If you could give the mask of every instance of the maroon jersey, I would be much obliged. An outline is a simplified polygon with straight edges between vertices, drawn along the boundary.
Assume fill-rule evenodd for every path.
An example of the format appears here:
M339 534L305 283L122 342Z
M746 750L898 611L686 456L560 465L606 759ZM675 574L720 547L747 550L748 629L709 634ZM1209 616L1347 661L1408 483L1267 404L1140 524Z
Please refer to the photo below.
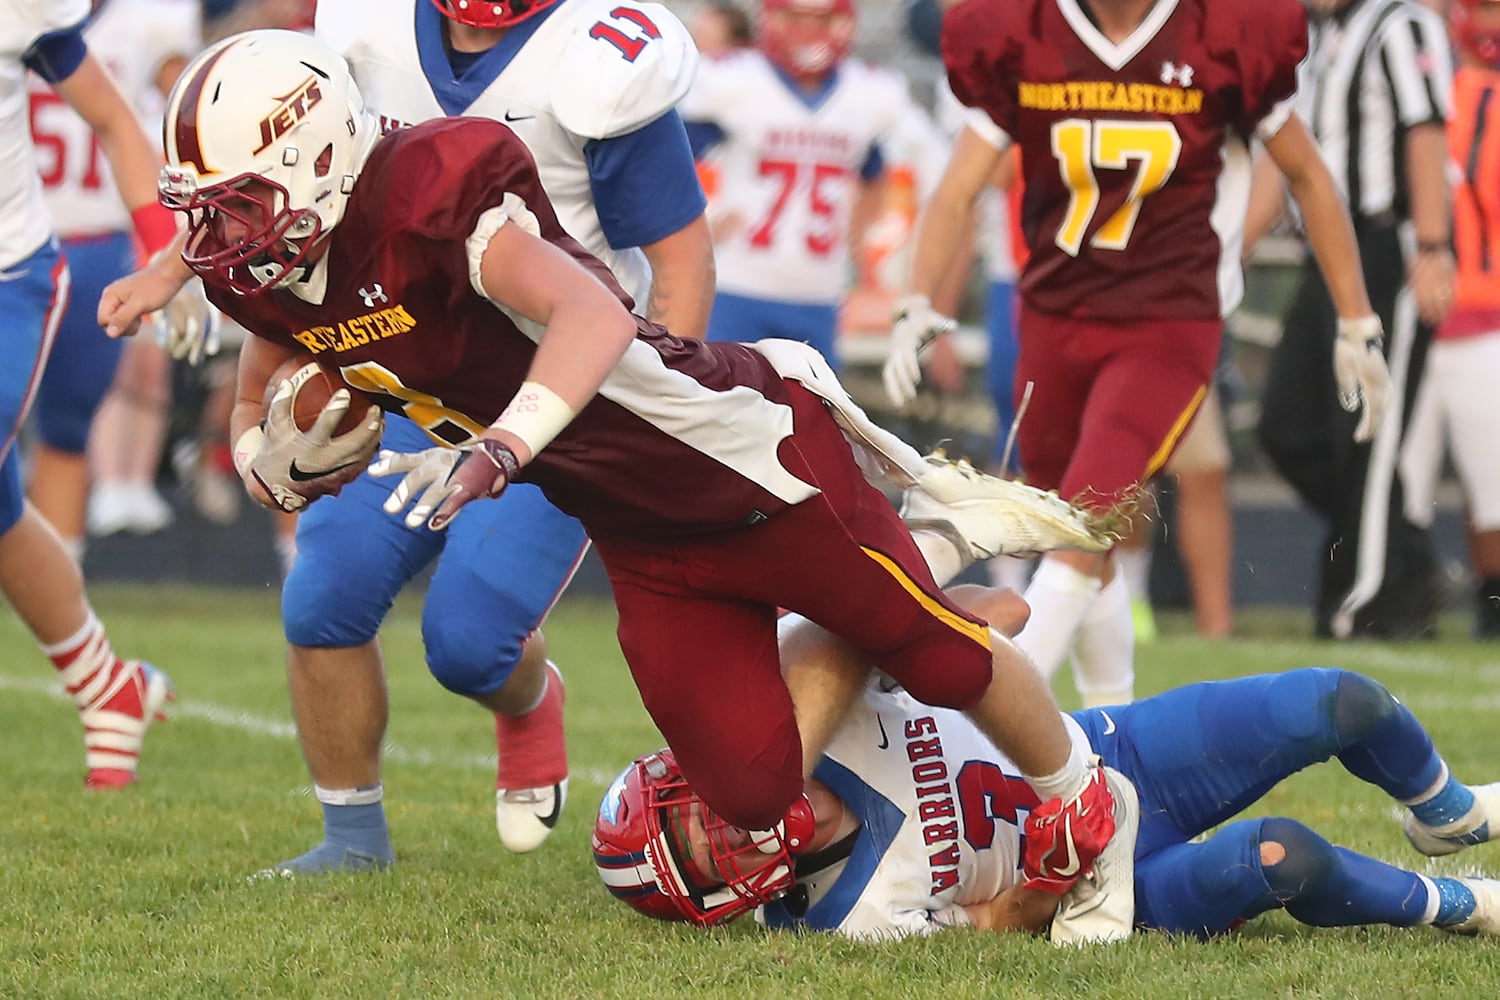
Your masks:
M952 89L963 103L984 110L1021 148L1025 189L1020 222L1031 254L1019 285L1029 304L1039 312L1100 320L1209 319L1236 306L1242 290L1239 257L1249 180L1248 137L1296 90L1296 69L1308 49L1306 18L1299 0L1158 0L1140 27L1123 43L1115 46L1096 28L1078 0L964 0L944 17L942 47Z
M327 286L317 305L284 288L245 298L210 280L209 296L218 307L259 337L311 354L348 384L375 396L387 410L404 413L440 442L458 445L481 433L513 398L532 362L541 327L485 298L471 283L467 239L497 212L561 248L613 290L627 309L632 303L608 270L562 230L538 179L530 153L508 128L493 120L441 119L393 133L377 143L322 260ZM818 493L779 462L776 446L794 429L785 386L765 358L745 346L679 339L641 319L638 335L600 392L524 472L558 507L579 518L594 537L658 538L752 523Z

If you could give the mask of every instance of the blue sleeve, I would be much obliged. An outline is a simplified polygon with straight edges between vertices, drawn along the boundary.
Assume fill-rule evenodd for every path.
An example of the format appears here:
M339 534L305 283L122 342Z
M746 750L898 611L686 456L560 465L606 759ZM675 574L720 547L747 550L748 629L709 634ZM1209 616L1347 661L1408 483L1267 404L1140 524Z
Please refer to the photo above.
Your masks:
M695 159L701 159L725 138L725 132L720 126L712 122L704 121L686 121L685 126L690 146Z
M703 214L707 203L700 184L684 124L677 111L673 110L638 130L618 137L587 142L584 149L591 187L602 230L611 246L616 249L649 245L684 228Z
M871 145L866 158L860 170L860 177L867 182L873 181L882 175L885 170L884 158L880 145L876 143Z
M22 56L22 60L26 67L35 72L50 84L57 84L67 79L76 71L89 52L82 35L83 23L40 36Z

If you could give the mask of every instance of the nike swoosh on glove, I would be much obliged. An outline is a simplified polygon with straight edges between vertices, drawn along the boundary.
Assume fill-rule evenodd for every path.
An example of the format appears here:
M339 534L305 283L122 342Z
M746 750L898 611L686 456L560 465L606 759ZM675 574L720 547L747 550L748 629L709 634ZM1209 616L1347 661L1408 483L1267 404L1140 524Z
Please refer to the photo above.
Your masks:
M1060 895L1069 890L1091 867L1115 832L1114 798L1106 782L1104 769L1096 764L1090 768L1088 781L1077 795L1065 803L1060 799L1049 800L1030 813L1024 827L1023 873L1027 878L1024 887Z
M404 519L407 527L416 528L424 524L435 531L444 529L465 505L474 499L499 497L519 470L519 462L512 449L498 440L482 437L460 449L437 447L414 453L401 453L384 450L369 470L373 476L405 475L382 506L388 514L397 515L416 497L415 503Z
M283 511L293 513L301 510L314 499L336 493L362 473L377 449L383 433L383 416L379 408L371 405L359 426L336 437L333 433L351 404L349 390L341 388L333 393L308 432L299 430L293 416L294 380L285 380L272 398L264 426L265 439L250 463L247 484L257 483Z

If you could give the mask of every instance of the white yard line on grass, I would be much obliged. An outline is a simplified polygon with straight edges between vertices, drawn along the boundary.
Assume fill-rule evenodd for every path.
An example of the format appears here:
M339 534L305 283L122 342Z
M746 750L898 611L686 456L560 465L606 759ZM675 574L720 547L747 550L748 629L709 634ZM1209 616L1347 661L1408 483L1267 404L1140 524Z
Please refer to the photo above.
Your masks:
M172 718L197 721L250 734L288 740L296 740L296 729L290 721L260 717L238 709L198 700L176 700L169 711ZM485 770L493 773L496 766L496 755L468 755L444 753L423 749L410 749L387 741L382 749L386 763ZM60 683L39 678L22 678L0 673L0 689L44 695L59 700L69 700ZM618 772L595 767L581 768L574 766L570 775L575 783L581 780L603 788L610 784Z

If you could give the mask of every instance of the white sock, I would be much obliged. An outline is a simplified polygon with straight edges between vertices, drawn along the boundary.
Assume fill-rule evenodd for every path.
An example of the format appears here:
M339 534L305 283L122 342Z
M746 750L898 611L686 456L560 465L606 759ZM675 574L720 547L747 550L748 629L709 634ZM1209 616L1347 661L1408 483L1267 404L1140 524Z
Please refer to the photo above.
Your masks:
M1149 579L1152 562L1152 552L1149 545L1138 549L1117 547L1113 550L1112 555L1116 569L1117 577L1123 577L1130 599L1149 602Z
M1126 703L1133 700L1133 661L1134 631L1131 610L1131 596L1122 573L1117 571L1112 581L1101 589L1085 615L1074 646L1073 674L1084 708Z
M1030 620L1014 642L1028 656L1045 679L1051 679L1071 650L1081 623L1100 590L1101 580L1079 572L1056 558L1043 557L1024 595L1031 609Z
M1026 776L1027 782L1044 802L1057 797L1066 802L1077 796L1089 781L1088 762L1078 744L1070 742L1070 755L1061 768L1051 774L1042 776Z
M1021 593L1025 591L1037 562L1036 558L1013 556L1000 556L988 561L987 566L988 575L992 586L1011 589Z
M935 532L923 530L913 531L913 539L928 565L939 587L945 587L962 572L965 566L964 560L954 543L944 536Z

